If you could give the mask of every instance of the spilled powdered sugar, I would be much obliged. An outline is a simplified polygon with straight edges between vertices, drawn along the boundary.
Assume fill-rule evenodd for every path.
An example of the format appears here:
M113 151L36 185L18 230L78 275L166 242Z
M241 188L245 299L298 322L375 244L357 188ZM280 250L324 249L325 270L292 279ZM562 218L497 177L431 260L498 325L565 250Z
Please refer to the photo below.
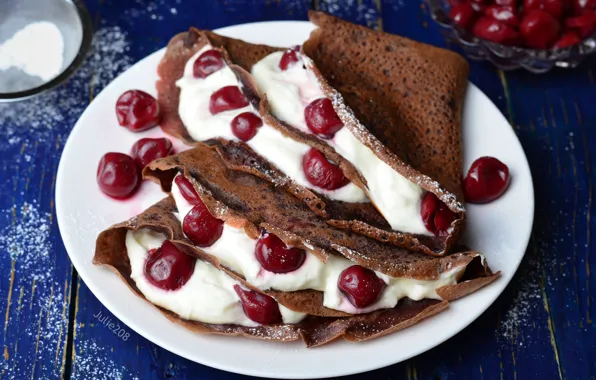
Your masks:
M71 379L80 379L84 380L89 379L100 380L133 379L139 379L128 371L124 366L116 364L112 361L104 359L109 355L109 348L104 345L97 344L94 338L79 342L75 345L76 355L74 359L74 367Z
M540 252L527 252L526 258L520 267L510 286L513 290L512 298L504 308L504 314L501 314L500 326L496 333L498 341L505 346L509 346L513 343L514 345L523 347L524 343L528 343L530 340L535 339L537 335L534 330L528 328L536 318L536 314L543 305L542 294L540 284L540 262L538 256ZM519 336L520 331L526 331L527 335Z
M38 379L50 379L62 377L64 369L60 365L64 359L68 330L70 283L64 279L70 277L70 264L59 264L57 255L65 255L55 228L49 204L32 200L36 196L21 182L17 182L20 202L13 205L4 203L0 212L0 254L5 263L14 263L14 272L5 274L9 280L1 284L11 284L9 289L4 287L0 292L5 295L10 293L5 326L5 348L0 369L2 379L20 379L26 376ZM52 91L24 101L0 105L0 131L5 142L0 148L5 151L5 169L18 173L28 169L39 168L44 159L40 153L60 154L60 149L54 149L54 145L64 141L93 96L119 74L131 65L133 59L128 55L129 45L126 35L119 27L100 27L95 34L92 49L80 69L62 86ZM79 378L111 379L128 376L126 371L107 359L109 352L93 343L76 341ZM13 179L5 178L4 184L6 188L12 187ZM47 198L51 194L38 194Z
M67 317L68 301L64 295L69 293L66 285L54 279L56 272L55 258L51 256L53 247L50 240L51 220L50 214L45 212L35 201L3 210L0 215L3 227L0 233L0 254L10 256L1 258L7 263L13 260L17 279L12 290L11 311L4 327L12 333L16 333L23 347L16 351L16 345L6 352L2 378L11 379L19 379L22 372L33 373L35 379L55 378L60 375L59 368L46 365L52 362L46 358L61 357L66 343L68 321ZM36 350L34 356L35 360L31 360L31 353L25 350L34 346ZM15 368L12 363L28 363L26 368ZM24 331L20 330L23 320L27 320Z
M48 255L51 248L49 239L50 225L50 214L46 212L41 211L36 201L32 203L25 203L20 207L15 206L3 212L3 220L7 220L0 236L0 252L8 252L10 258L18 263L19 270L24 272L38 281L43 281L52 277L53 273L47 270L51 268L41 264L50 264ZM13 218L13 223L7 222Z

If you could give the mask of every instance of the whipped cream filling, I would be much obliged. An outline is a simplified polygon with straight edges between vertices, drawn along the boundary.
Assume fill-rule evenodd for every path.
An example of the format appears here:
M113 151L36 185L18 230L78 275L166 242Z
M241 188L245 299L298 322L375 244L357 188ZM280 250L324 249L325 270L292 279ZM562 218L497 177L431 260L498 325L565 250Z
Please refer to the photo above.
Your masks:
M233 324L247 326L258 326L259 324L251 320L245 315L240 300L233 287L241 284L210 264L200 260L196 260L193 274L183 286L177 290L173 291L164 290L155 286L149 282L144 273L144 266L149 254L149 250L159 248L166 239L164 235L148 229L143 229L136 231L128 231L126 237L126 247L131 266L131 278L144 296L151 302L175 313L184 319L213 324ZM306 314L295 312L279 305L284 323L297 323L304 318Z
M193 73L193 64L198 57L206 51L212 49L211 45L206 45L187 62L184 71L184 75L176 83L180 90L179 114L190 136L197 141L203 141L214 138L223 138L229 140L240 141L232 132L231 121L238 115L245 112L251 112L259 115L258 111L250 104L244 108L226 111L213 115L209 110L210 95L224 86L242 86L235 74L227 65L205 78L194 78ZM302 167L302 159L310 148L307 144L303 144L285 136L280 132L268 124L264 123L253 138L246 142L254 151L272 163L282 172L300 185L325 195L330 199L348 202L369 202L368 198L362 190L352 183L335 190L326 190L313 185L307 180Z
M223 232L218 241L211 246L201 249L205 252L218 258L223 265L241 275L252 285L262 290L274 289L287 292L310 289L324 292L323 306L351 314L365 313L380 309L393 308L401 298L407 297L414 300L420 300L426 298L441 299L435 290L443 286L456 284L459 276L465 268L464 266L457 267L441 274L437 280L430 281L391 277L379 272L375 272L387 285L378 301L366 308L358 308L353 305L338 288L338 281L342 271L355 264L346 258L338 256L330 256L325 264L308 250L304 264L294 272L278 274L267 271L263 269L255 256L256 241L248 237L243 229L224 224ZM178 210L177 217L182 221L184 217L193 207L183 196L174 180L171 191Z
M344 127L338 131L332 139L321 139L335 149L337 153L353 164L367 182L367 192L372 202L394 230L415 234L432 235L425 227L420 214L421 201L424 191L421 187L405 178L376 156L374 152L360 141L349 129ZM307 57L302 56L303 64L293 64L284 72L278 66L284 52L273 52L252 67L252 74L260 91L266 95L274 114L281 120L304 132L312 133L307 126L304 115L304 108L316 99L325 97L317 79L304 68L312 63Z

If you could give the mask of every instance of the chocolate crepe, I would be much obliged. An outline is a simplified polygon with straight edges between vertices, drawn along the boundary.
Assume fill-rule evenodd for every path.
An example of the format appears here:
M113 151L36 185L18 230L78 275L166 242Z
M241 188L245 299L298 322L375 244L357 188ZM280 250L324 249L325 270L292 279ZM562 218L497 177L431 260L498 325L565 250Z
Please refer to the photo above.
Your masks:
M462 252L438 258L383 243L327 224L325 220L312 212L305 204L285 191L278 189L267 181L249 174L228 169L213 147L199 146L191 150L152 162L142 171L145 177L159 182L165 192L170 192L173 179L178 173L183 173L193 184L199 195L214 217L243 226L250 236L255 236L260 228L273 232L288 245L309 250L323 260L330 255L339 254L358 264L394 277L403 277L424 280L435 280L444 272L460 266L470 266L465 280L457 284L439 289L438 294L448 300L455 299L470 293L494 280L500 273L493 274L480 254L472 251ZM321 301L313 299L312 303Z
M161 307L156 306L164 316L190 330L201 333L210 333L226 335L237 335L264 340L291 341L301 338L308 347L315 347L329 342L339 337L352 341L360 341L382 336L410 326L425 318L444 310L447 306L447 301L425 300L416 302L407 299L399 302L395 308L348 318L326 318L309 316L297 324L264 325L253 327L225 324L226 325L210 324L187 320ZM205 254L190 245L185 239L174 215L175 207L171 199L164 199L138 216L105 230L98 236L95 255L93 261L94 265L104 265L115 271L136 295L145 299L130 277L131 270L126 248L125 240L127 231L147 228L163 234L179 248L199 259L204 259Z
M414 150L435 142L428 138L435 135L449 135L448 139L453 140L452 148L443 152L441 157L431 162L440 161L449 173L460 171L457 181L461 179L461 153L460 130L461 107L466 83L467 67L463 61L463 66L453 73L457 98L454 107L460 111L448 114L431 109L436 106L418 103L419 108L423 107L440 120L447 119L453 121L430 124L422 123L425 133L412 135L408 144L383 145L388 139L378 139L373 132L381 131L381 127L372 127L372 133L357 120L350 107L363 106L358 115L370 112L367 119L380 119L391 110L385 110L386 103L373 110L365 109L365 102L344 104L342 97L319 75L319 80L325 92L333 101L334 107L345 124L357 137L393 168L411 181L436 194L453 211L457 213L457 217L448 236L433 236L414 235L392 230L386 221L371 204L353 204L329 200L324 196L298 185L253 151L245 144L238 142L212 141L206 143L220 145L219 151L230 167L257 175L283 187L304 201L313 211L326 218L335 226L366 235L381 241L433 255L443 255L457 242L464 225L465 211L457 199L461 191L453 192L455 179L451 178L446 188L425 174L430 165L415 167L408 166L410 160L404 152L405 148ZM222 49L230 66L241 80L252 104L257 107L266 123L278 129L285 135L316 148L341 167L344 173L354 184L366 190L365 182L353 165L336 153L334 149L315 136L300 131L280 121L273 116L265 98L259 94L249 73L253 65L269 54L280 49L262 45L251 44L193 28L188 32L177 35L170 42L158 69L160 79L157 83L158 99L163 112L162 129L167 133L183 139L190 144L197 144L188 134L178 114L179 90L174 82L182 76L186 62L207 43ZM444 109L446 104L452 102L451 94L439 92L442 100L436 102L437 107ZM403 128L395 131L389 130L383 133L399 137ZM440 72L425 72L427 76L437 76ZM309 69L319 73L314 65L309 65ZM350 92L357 92L357 87L350 87ZM391 151L394 147L399 148L396 152ZM420 97L415 97L417 102L421 102Z

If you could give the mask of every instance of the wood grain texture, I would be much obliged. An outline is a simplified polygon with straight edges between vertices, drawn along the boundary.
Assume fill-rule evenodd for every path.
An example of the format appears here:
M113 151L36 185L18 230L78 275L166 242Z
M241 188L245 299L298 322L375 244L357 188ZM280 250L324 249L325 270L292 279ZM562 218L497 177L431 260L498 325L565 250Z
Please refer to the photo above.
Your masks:
M196 364L163 350L122 325L129 338L118 337L106 324L119 322L96 299L73 271L56 226L53 201L55 174L64 140L88 101L129 64L164 46L172 35L192 25L210 29L241 23L269 20L306 19L306 11L314 7L361 24L457 50L445 41L423 2L406 0L219 0L203 1L179 0L144 1L88 0L87 5L97 24L98 47L110 46L109 52L90 57L81 72L59 91L13 107L0 106L0 132L6 137L0 145L0 267L5 275L0 278L0 314L5 320L2 333L0 379L56 378L62 375L80 379L150 379L175 378L238 379L242 377ZM470 78L509 119L529 158L536 190L536 216L534 232L526 257L511 284L493 306L469 327L445 343L409 361L363 375L367 378L414 379L560 379L592 379L596 377L596 312L594 268L596 258L590 257L591 236L596 223L591 216L595 206L592 201L596 173L592 169L593 151L596 147L596 87L593 58L576 70L557 70L547 75L536 76L523 72L502 73L484 62L473 62ZM33 107L43 107L44 114L30 111Z

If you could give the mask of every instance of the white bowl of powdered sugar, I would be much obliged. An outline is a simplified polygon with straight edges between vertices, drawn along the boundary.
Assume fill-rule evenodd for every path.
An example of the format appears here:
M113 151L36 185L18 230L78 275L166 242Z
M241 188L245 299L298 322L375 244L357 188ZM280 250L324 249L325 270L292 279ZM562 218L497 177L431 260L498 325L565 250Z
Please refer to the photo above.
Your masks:
M10 1L0 1L0 102L25 99L53 88L66 80L80 66L91 43L92 35L91 19L81 0L12 0Z

